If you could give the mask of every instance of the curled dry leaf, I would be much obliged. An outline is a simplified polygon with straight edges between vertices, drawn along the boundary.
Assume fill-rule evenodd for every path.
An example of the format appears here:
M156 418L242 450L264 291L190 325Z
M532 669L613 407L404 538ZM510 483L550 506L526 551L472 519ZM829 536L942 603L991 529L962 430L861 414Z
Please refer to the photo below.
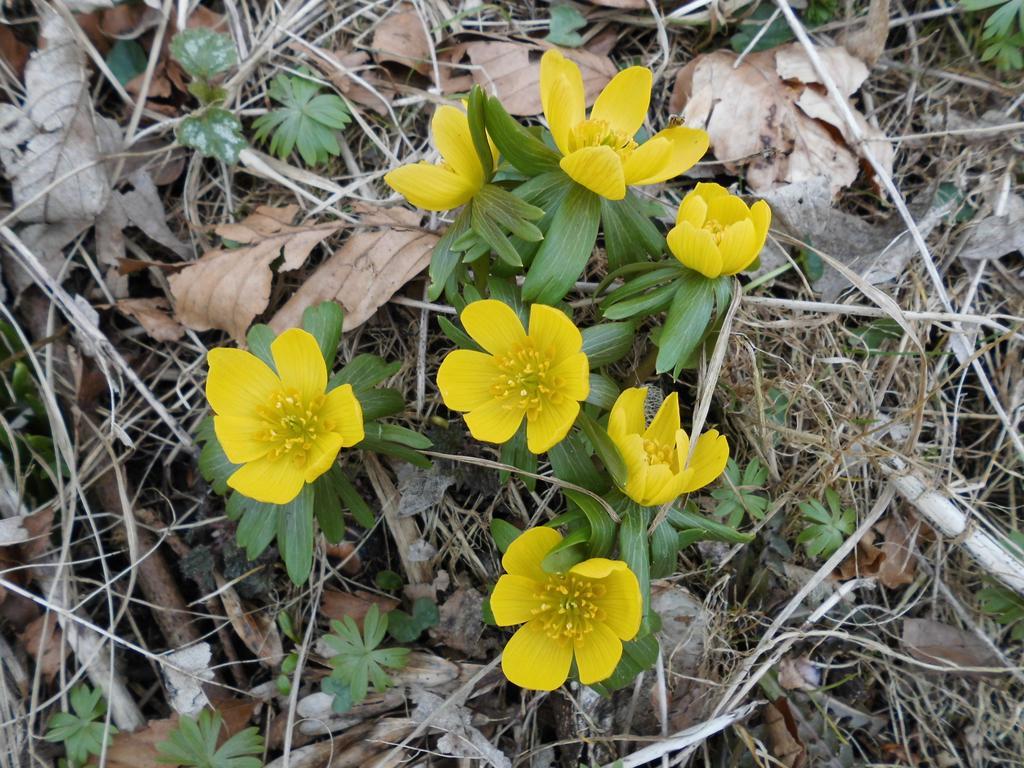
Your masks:
M803 768L807 763L807 751L799 737L798 725L789 707L788 701L784 698L780 698L767 704L763 714L764 723L767 731L772 754L777 759L779 763L787 768Z
M195 330L221 329L228 331L236 340L241 340L255 317L267 308L273 277L271 264L283 253L280 271L294 270L303 265L315 246L344 226L343 222L290 226L299 208L293 205L281 208L261 206L242 222L217 226L214 231L223 238L240 243L243 247L215 249L168 279L175 302L175 314L183 324ZM290 306L305 287L285 306ZM298 321L284 326L298 325Z
M415 706L411 715L412 719L420 723L429 722L432 728L442 731L444 735L437 741L436 748L440 754L459 757L471 754L482 763L497 768L511 768L511 760L477 729L473 724L473 712L457 699L452 701L425 690L414 689L409 693Z
M471 658L481 657L489 651L490 643L480 643L485 626L481 620L483 596L473 588L459 588L439 607L439 623L428 631L430 636L437 641L466 655Z
M821 674L818 668L805 656L787 657L780 661L777 669L779 686L787 690L798 690L811 691L817 689L821 683Z
M540 75L540 58L544 48L522 43L490 41L480 41L456 46L446 58L447 65L442 71L443 89L446 94L465 92L473 83L478 84L488 92L496 94L510 114L520 116L536 115L541 112L539 85ZM578 64L582 73L587 105L592 103L618 70L609 57L581 49L564 49L563 54ZM469 59L471 80L453 75L465 58Z
M194 716L210 703L203 689L202 683L213 679L213 673L210 669L212 650L209 643L201 642L180 649L168 654L164 657L167 662L162 668L166 690L171 707L176 713Z
M169 303L164 298L141 298L137 299L123 299L118 301L115 306L122 313L136 320L151 338L157 341L176 341L184 335L184 327L172 317Z
M951 667L950 672L957 672L957 667L1001 667L1002 663L991 649L974 633L946 624L928 619L907 618L903 620L902 643L913 657L929 664Z
M363 51L350 51L338 50L333 55L327 54L327 61L321 56L311 56L310 60L337 89L348 100L374 111L383 116L388 114L388 106L397 94L396 86L386 69L373 66L367 53ZM298 47L308 50L306 46L299 44Z
M394 598L375 594L361 590L351 593L325 589L322 596L320 609L322 614L329 619L341 620L344 616L348 616L360 624L372 605L376 604L382 613L388 612L398 607L399 601Z
M282 641L273 617L267 610L248 610L244 608L236 590L231 586L226 584L220 574L214 573L218 589L218 595L230 622L237 635L258 660L265 665L272 668L278 666L284 657Z
M866 62L870 65L874 65L884 51L885 44L889 30L890 0L871 0L869 11L862 24L847 31L841 38L841 42L852 55Z
M754 192L763 192L776 186L803 181L822 176L829 178L832 195L855 181L862 162L852 132L831 99L802 47L794 43L747 56L736 68L736 54L722 50L698 56L679 71L670 103L672 110L681 114L686 124L707 129L715 156L731 173L745 167L747 182ZM817 49L825 67L845 97L859 129L873 155L887 172L891 173L894 154L891 142L856 110L848 100L868 76L867 67L841 47Z
M431 73L431 43L427 35L425 22L414 7L408 3L403 3L398 6L398 11L387 16L376 25L371 45L372 50L378 62L390 61L400 64L425 75Z
M62 641L61 632L56 617L43 615L38 617L26 626L23 632L19 633L19 639L23 644L27 652L33 657L47 681L52 682L60 668L69 650L68 644Z
M394 209L393 213L405 226L393 224L373 231L355 231L343 245L313 273L274 316L269 324L278 332L300 324L303 311L308 307L324 301L336 300L345 310L344 330L350 331L365 322L403 286L428 265L431 252L438 239L436 235L418 229L420 216L412 211Z

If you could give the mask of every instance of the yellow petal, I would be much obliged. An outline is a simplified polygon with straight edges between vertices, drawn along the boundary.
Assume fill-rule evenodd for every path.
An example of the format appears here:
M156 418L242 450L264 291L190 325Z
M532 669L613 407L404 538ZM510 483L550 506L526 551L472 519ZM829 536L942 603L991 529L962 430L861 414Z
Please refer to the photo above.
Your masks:
M603 613L601 620L622 640L631 640L639 630L642 617L642 599L637 578L631 570L625 568L611 571L600 583L604 588L603 595L595 601Z
M217 438L227 457L232 463L240 464L257 459L266 454L272 446L265 441L268 428L267 422L255 416L214 415L214 428Z
M591 558L575 565L570 569L570 573L582 576L591 579L603 579L613 572L624 569L628 569L627 564L622 561L605 558Z
M517 315L509 306L498 300L488 299L470 303L462 312L460 318L463 325L469 335L488 352L494 355L503 355L526 340L526 333Z
M623 492L638 504L647 505L646 490L649 467L646 454L643 445L644 441L642 435L637 433L633 433L613 439L622 456L627 468L627 480Z
M605 624L597 622L585 637L575 641L574 649L580 682L584 684L592 684L607 679L614 671L622 655L622 643L612 630Z
M717 221L724 227L737 222L750 219L750 211L746 204L737 196L728 194L714 197L708 201L708 219Z
M663 182L680 175L695 165L705 153L708 147L708 136L703 130L677 126L664 129L653 136L651 141L662 138L668 139L671 143L672 149L671 155L666 163L652 176L642 179L637 179L630 183L638 185L647 185Z
M722 272L722 256L712 234L704 229L698 229L685 221L670 230L666 238L669 248L675 257L684 265L710 278L717 278Z
M567 315L556 308L541 304L535 304L531 306L529 322L529 337L539 351L546 352L554 365L562 361L579 354L582 347L582 334Z
M308 403L325 392L327 381L327 373L325 360L316 340L309 332L299 328L291 328L280 334L271 344L271 351L279 376L284 387L297 389L304 402Z
M551 373L558 378L560 385L560 391L563 396L572 400L581 401L586 399L589 394L589 362L585 354L580 352L565 359L551 369Z
M274 459L266 456L255 461L246 463L229 477L227 482L229 486L243 495L258 501L274 504L285 504L291 501L298 495L305 483L303 468L297 467L293 460L286 456Z
M573 425L581 408L578 402L562 397L556 402L549 401L543 403L539 411L533 415L527 414L527 447L530 452L540 454L546 451L563 440Z
M431 123L431 128L434 141L443 159L454 171L459 176L478 189L483 184L484 174L472 140L466 113L454 106L444 105L436 110Z
M491 400L481 406L466 413L464 418L472 436L480 441L502 444L511 439L519 428L525 413L523 409L517 405L507 404L503 401Z
M478 190L469 180L442 166L421 162L401 166L385 175L384 180L393 189L405 197L412 205L431 211L443 211L456 208L468 202Z
M692 492L704 487L719 477L724 470L729 456L729 446L726 437L715 430L709 430L700 436L693 454L688 466L694 471L693 475L686 484L685 492Z
M674 473L670 470L668 478L660 478L662 483L650 498L649 506L658 506L675 501L686 492L686 487L693 474L693 469L686 468Z
M719 244L719 249L722 256L722 274L731 275L743 271L754 259L757 255L755 227L752 220L748 219L728 225Z
M763 248L771 222L771 210L768 204L762 200L758 200L750 207L751 217L755 227L757 249L758 253Z
M568 137L571 130L585 119L585 94L581 72L575 63L565 58L559 51L553 49L546 51L541 60L540 77L540 89L543 112L554 140L563 155L568 153Z
M669 161L672 155L672 143L663 138L648 140L631 153L623 163L624 178L627 185L642 183L644 179L651 178L657 176Z
M652 440L664 446L671 446L675 444L676 433L680 427L680 412L677 392L673 392L664 399L651 423L644 433L644 439Z
M647 114L650 102L653 77L651 70L644 67L634 66L618 72L599 95L591 111L590 119L605 121L614 130L632 137L642 125Z
M544 602L540 594L540 585L529 577L504 574L499 578L490 598L491 611L498 626L507 626L529 622L535 615L534 611Z
M526 530L512 541L502 559L502 566L508 574L524 577L539 582L546 581L549 576L541 567L542 561L551 550L562 541L562 536L555 529L544 527L534 527Z
M523 626L515 633L506 646L502 658L502 670L510 682L524 689L549 691L557 688L567 679L572 658L573 646L569 641L550 638L538 621L531 621Z
M680 224L685 221L690 223L694 227L698 229L702 229L707 217L707 203L704 197L698 194L696 190L692 190L683 199L679 207L676 219L676 225Z
M437 375L437 385L446 406L450 409L458 411L470 411L483 405L493 399L492 388L502 373L493 356L473 350L456 350L449 353L442 362Z
M695 186L691 193L700 197L707 203L716 198L729 195L728 190L720 184L713 182L698 182Z
M563 157L560 162L561 169L575 181L595 193L609 200L620 200L624 198L626 189L622 164L618 155L608 146L597 146L579 149Z
M653 464L648 467L645 479L645 484L642 496L645 501L639 502L647 506L654 506L664 504L677 498L679 494L678 485L675 481L675 474L667 464Z
M647 391L646 386L637 388L627 388L620 394L614 404L609 417L608 428L609 435L616 441L622 440L628 435L640 435L644 432L646 423L644 408Z
M342 436L337 433L331 432L317 436L311 443L309 455L304 472L304 480L308 483L313 482L333 465L342 446Z
M689 448L690 442L687 432L681 428L676 430L675 441L676 451L680 464L685 465L689 454Z
M281 382L268 366L249 352L233 348L215 348L208 353L209 374L206 385L206 396L215 413L223 415L252 416L258 407L266 406L270 399L281 389Z
M362 408L350 384L344 384L327 393L324 405L321 411L321 418L328 421L330 430L341 437L341 447L351 447L362 441L365 436Z

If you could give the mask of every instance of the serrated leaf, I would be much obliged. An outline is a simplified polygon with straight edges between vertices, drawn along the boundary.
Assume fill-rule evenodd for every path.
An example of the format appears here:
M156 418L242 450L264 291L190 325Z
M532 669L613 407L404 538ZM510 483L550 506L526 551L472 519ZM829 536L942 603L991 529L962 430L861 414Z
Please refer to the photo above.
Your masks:
M234 43L228 35L216 33L206 27L198 27L185 30L175 35L171 42L170 50L173 57L191 77L208 81L213 77L230 69L237 62L237 53Z
M240 152L248 145L242 131L242 127L237 117L227 110L217 107L209 107L197 115L186 117L177 128L178 143L195 149L205 156L215 157L232 166L238 162Z
M282 106L258 118L253 124L256 141L264 141L270 136L270 151L284 161L296 148L307 166L323 164L332 156L341 154L336 134L347 126L351 119L347 104L335 94L320 94L320 84L305 77L278 74L273 80L268 92L270 97Z
M556 5L551 7L550 12L549 32L545 39L553 44L566 47L580 47L583 43L583 37L575 31L586 26L586 19L573 7L566 5Z

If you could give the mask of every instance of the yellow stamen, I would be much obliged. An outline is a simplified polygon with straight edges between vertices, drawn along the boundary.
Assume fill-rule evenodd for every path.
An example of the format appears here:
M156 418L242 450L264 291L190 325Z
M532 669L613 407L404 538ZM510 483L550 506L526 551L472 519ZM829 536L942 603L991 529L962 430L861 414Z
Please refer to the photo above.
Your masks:
M559 393L564 383L560 377L551 373L554 349L541 349L529 338L504 355L496 358L501 373L492 385L491 390L494 397L503 401L506 408L524 410L530 418L535 418L547 404L557 404L563 396Z
M538 584L537 596L541 601L540 605L532 611L549 637L555 640L581 642L593 630L595 622L601 621L605 616L596 601L604 595L605 587L601 584L573 574L552 574L545 582Z
M570 153L585 147L607 146L614 150L624 162L638 146L636 141L630 136L622 132L613 130L604 120L585 120L573 128L569 134L568 141Z

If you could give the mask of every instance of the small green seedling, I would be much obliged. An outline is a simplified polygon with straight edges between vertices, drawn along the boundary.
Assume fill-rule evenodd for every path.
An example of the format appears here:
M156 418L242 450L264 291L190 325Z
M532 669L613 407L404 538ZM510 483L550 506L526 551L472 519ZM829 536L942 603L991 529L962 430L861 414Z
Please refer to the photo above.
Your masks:
M106 711L106 704L100 689L94 689L87 685L80 685L72 690L69 697L72 712L57 712L50 720L48 730L44 738L49 742L64 742L68 765L73 766L83 766L91 756L97 756L102 752L105 740L117 733L117 729L103 721Z
M769 505L769 498L760 494L768 477L768 470L756 459L751 460L741 474L738 464L733 459L729 459L725 472L726 482L710 494L716 501L715 515L721 519L731 528L737 528L747 515L753 520L762 520Z
M351 117L346 103L338 95L321 93L321 86L309 77L280 75L274 78L269 89L269 97L282 106L258 118L254 123L256 141L265 141L270 136L270 151L284 161L296 149L307 166L323 165L331 157L341 153L336 134L349 124Z
M380 613L378 606L373 604L364 618L364 628L362 634L352 618L346 615L342 621L332 620L331 625L334 633L325 636L324 641L335 654L329 661L334 671L322 682L323 692L335 695L334 709L340 713L365 700L371 683L375 691L383 691L393 684L385 669L398 669L405 666L409 650L405 648L379 648L388 627L388 615Z
M856 520L855 510L841 508L839 493L830 488L826 490L825 495L828 508L815 499L800 503L799 508L806 523L805 527L798 537L798 542L802 543L811 557L830 557L842 544L846 536L852 534L855 528Z
M217 744L224 721L219 712L203 709L196 718L182 715L177 726L166 741L157 744L158 762L191 768L262 768L264 762L256 755L262 755L264 748L264 740L255 727L246 728L228 739L218 748Z

